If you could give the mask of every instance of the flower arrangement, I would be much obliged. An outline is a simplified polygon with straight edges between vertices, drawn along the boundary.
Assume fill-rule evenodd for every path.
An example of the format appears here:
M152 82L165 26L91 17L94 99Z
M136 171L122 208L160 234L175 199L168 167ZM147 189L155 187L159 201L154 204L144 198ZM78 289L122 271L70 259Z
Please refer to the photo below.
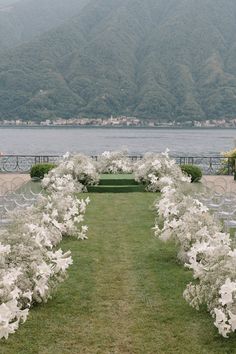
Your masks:
M90 158L82 154L79 154L72 156L68 153L64 155L62 160L58 166L50 171L44 178L42 182L42 186L50 191L55 191L60 190L64 187L68 190L70 185L72 190L76 189L79 192L86 191L86 185L93 185L99 183L99 174L95 165L94 161Z
M98 155L97 167L99 172L102 173L132 173L133 169L133 167L131 161L128 156L126 151L104 151L99 157Z
M25 209L16 209L9 214L10 222L9 227L0 233L1 240L0 247L0 338L8 338L9 334L14 333L27 318L30 308L34 303L47 301L58 284L66 278L66 271L73 262L69 251L65 253L57 247L64 236L73 236L79 239L87 239L87 226L82 224L89 198L78 200L74 192L83 190L83 185L77 181L79 171L73 175L67 173L70 168L69 161L65 160L56 169L56 173L51 171L42 182L43 186L47 188L47 193L39 195L35 204ZM91 174L89 169L83 169L83 176Z
M0 338L8 338L8 335L15 332L18 328L20 323L26 320L30 307L36 302L46 302L59 282L63 281L66 275L66 271L70 264L72 264L72 259L69 252L64 253L60 250L55 250L52 246L51 236L56 234L58 242L60 239L60 232L51 226L49 230L37 225L25 224L23 228L18 230L15 225L8 230L4 230L1 234L0 257L0 328ZM51 238L47 239L48 235Z
M175 161L170 158L168 154L168 150L164 151L166 152L160 154L150 153L146 153L143 158L134 165L134 170L135 180L142 183L146 185L146 190L152 192L156 192L161 190L163 186L168 185L174 185L180 181L189 181L190 179L182 173L180 168Z
M161 188L161 199L154 204L158 213L158 217L154 229L155 235L159 237L162 241L174 240L179 250L178 257L186 267L192 270L195 282L187 285L183 295L187 302L194 308L199 309L201 305L205 305L214 319L214 323L221 335L227 338L230 333L236 331L236 249L233 249L230 235L223 232L221 224L216 221L214 217L204 205L196 199L184 193L182 187L182 178L178 179L174 179Z

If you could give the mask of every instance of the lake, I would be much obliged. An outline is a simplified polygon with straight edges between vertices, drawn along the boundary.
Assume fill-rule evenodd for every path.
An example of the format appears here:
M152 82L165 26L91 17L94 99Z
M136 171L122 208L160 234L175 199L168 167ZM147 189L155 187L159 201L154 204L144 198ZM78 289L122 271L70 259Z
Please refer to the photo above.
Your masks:
M222 151L226 151L233 148L236 137L236 130L232 129L140 129L112 128L108 129L100 128L40 128L0 128L0 150L6 154L12 154L61 155L68 151L72 152L82 152L90 155L100 153L106 150L127 149L130 154L142 154L148 151L157 152L161 152L169 147L171 155L180 156L208 156L219 155Z

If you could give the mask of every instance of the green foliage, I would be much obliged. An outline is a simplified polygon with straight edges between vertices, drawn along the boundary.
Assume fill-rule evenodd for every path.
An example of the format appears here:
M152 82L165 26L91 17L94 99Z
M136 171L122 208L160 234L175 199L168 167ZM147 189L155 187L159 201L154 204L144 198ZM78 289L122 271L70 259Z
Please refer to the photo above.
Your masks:
M191 182L198 182L200 181L202 177L202 173L201 169L197 166L188 164L184 165L181 165L181 168L182 172L186 174L190 177L191 177Z
M235 172L236 162L236 148L234 149L229 151L225 153L224 152L224 156L226 159L225 164L229 165L230 171L234 173Z
M53 0L51 6L61 13L70 7L75 17L54 29L45 26L47 33L27 44L23 45L0 58L0 119L9 118L19 118L37 120L53 117L101 116L105 117L118 114L133 115L143 118L155 118L182 121L192 119L200 120L236 116L236 51L234 42L236 27L235 15L236 11L236 2L231 0L227 1L227 6L222 6L221 0L193 1L165 0L126 0L91 0L76 17L76 0L65 1ZM38 9L37 15L27 16L33 22L28 24L26 33L32 33L29 29L34 28L35 17L39 21L42 10ZM53 28L61 22L54 19L50 22ZM3 28L8 28L4 22ZM4 31L0 29L5 39Z
M56 167L56 165L52 163L46 163L42 164L36 164L33 166L32 167L30 173L31 178L38 178L42 179L44 176L46 174L51 170Z
M223 155L224 159L222 160L221 165L217 173L219 175L226 175L235 174L236 160L236 148L234 149L223 153Z

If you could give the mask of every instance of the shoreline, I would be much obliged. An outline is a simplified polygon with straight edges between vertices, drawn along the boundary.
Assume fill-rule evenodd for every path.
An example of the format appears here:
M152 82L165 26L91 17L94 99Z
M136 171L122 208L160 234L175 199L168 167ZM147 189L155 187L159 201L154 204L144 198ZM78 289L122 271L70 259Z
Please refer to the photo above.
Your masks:
M94 129L109 130L113 129L120 130L142 130L140 129L147 130L236 130L236 127L182 127L184 126L180 127L175 126L171 127L154 127L142 126L138 127L134 126L129 127L127 126L86 126L68 125L64 125L46 126L35 125L29 126L17 126L7 125L1 126L0 124L0 129Z

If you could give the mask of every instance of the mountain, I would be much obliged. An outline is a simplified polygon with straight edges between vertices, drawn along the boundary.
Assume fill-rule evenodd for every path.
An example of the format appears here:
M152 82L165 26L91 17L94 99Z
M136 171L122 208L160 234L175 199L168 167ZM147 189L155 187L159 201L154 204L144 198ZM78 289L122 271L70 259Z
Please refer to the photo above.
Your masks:
M0 52L2 52L8 48L11 48L31 40L45 32L57 27L78 13L89 0L13 0L0 0Z
M77 16L29 43L23 45L3 55L0 62L0 118L9 118L42 119L56 117L91 116L105 116L123 114L146 118L168 119L182 121L192 119L200 120L236 116L236 2L231 0L143 0L91 0L80 12Z

